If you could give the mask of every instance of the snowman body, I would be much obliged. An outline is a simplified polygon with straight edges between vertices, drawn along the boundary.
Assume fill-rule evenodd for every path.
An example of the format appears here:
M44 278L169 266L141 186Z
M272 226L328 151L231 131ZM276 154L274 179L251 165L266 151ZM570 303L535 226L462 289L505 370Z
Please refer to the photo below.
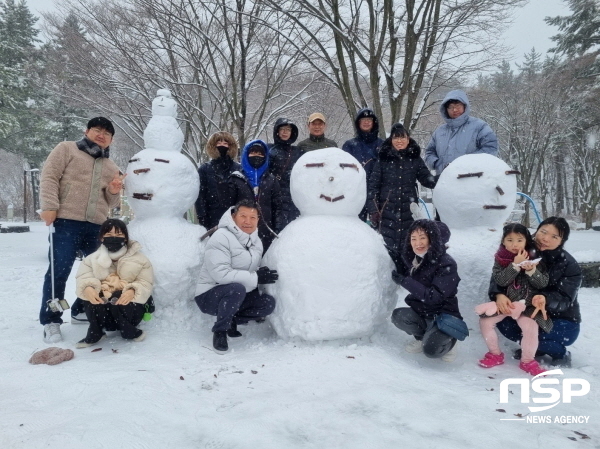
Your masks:
M500 244L504 224L514 207L517 192L516 173L502 159L486 154L472 154L459 157L442 172L433 194L433 201L442 221L447 224L451 231L448 253L456 260L460 281L458 295L459 303L463 315L470 324L476 325L477 317L469 312L476 305L488 300L487 293L491 277L495 254Z
M144 133L146 148L133 156L128 165L125 191L136 218L128 225L132 239L139 241L144 252L152 262L155 276L153 295L157 305L157 316L173 313L177 304L186 305L194 298L196 279L202 262L204 245L199 239L207 230L203 227L190 223L182 217L193 205L199 193L199 178L194 164L180 152L179 134L182 135L174 117L169 115L159 115L152 118ZM167 103L171 115L174 101L163 95L160 103ZM152 104L154 114L157 100ZM160 108L159 113L168 110Z
M387 319L396 302L396 288L390 278L394 266L384 246L383 239L357 217L366 199L366 182L364 170L354 157L336 147L308 152L302 156L292 170L291 181L291 197L301 213L300 217L289 224L274 242L261 263L279 272L279 281L264 286L266 291L275 297L277 305L274 312L269 318L279 336L286 338L298 337L310 341L369 336Z

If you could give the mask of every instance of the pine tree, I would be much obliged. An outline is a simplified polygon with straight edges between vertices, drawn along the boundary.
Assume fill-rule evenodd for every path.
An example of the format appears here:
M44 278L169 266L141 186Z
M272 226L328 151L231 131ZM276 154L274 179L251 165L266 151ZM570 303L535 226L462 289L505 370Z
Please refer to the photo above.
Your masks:
M559 53L564 53L570 56L580 55L600 45L600 3L596 0L568 0L569 7L572 12L571 16L559 16L545 19L548 24L558 26L559 30L559 34L552 37L558 46L552 50Z

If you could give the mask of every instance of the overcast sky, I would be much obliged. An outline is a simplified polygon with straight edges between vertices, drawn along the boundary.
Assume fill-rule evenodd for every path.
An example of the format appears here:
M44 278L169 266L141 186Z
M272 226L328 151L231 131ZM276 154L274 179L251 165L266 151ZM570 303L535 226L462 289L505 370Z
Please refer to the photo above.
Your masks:
M530 0L528 5L518 10L515 14L515 20L513 26L505 33L504 38L506 45L513 47L512 62L522 62L524 53L528 53L533 47L544 56L549 48L553 47L553 43L549 38L557 33L556 27L548 26L544 21L544 17L548 16L569 15L569 10L566 4L566 0ZM40 12L54 9L54 4L56 0L26 0L32 12L38 16ZM505 59L509 60L512 58L508 57Z

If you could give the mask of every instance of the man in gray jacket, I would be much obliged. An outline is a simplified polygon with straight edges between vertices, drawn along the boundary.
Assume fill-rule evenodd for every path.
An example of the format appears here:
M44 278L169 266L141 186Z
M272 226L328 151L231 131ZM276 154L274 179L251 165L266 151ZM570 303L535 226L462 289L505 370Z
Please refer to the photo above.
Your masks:
M259 217L257 204L252 201L243 200L226 211L219 222L218 228L210 238L207 244L196 293L195 301L202 312L218 317L213 327L213 345L215 352L222 354L228 351L227 337L239 337L243 335L237 330L237 324L246 324L251 320L259 320L271 314L275 307L275 298L266 294L260 294L257 288L259 284L275 283L278 278L277 271L264 267L258 268L264 251L257 231Z
M439 126L433 133L430 141L425 150L424 160L429 168L436 171L439 176L447 165L459 157L467 154L480 153L487 153L498 157L498 143L496 135L485 121L470 116L470 107L468 98L465 92L461 90L453 90L447 94L440 106L440 113L446 124Z

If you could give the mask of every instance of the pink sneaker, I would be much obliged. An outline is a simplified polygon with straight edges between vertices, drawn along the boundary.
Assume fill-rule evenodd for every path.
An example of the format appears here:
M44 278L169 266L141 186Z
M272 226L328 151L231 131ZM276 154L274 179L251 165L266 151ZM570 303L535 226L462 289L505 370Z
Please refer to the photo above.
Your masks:
M498 355L488 352L483 356L485 357L478 362L480 366L485 368L489 368L500 365L504 363L504 354L502 353L498 354Z
M546 370L542 368L536 360L532 360L532 361L525 363L520 361L519 368L522 370L533 376L536 376L545 372Z

